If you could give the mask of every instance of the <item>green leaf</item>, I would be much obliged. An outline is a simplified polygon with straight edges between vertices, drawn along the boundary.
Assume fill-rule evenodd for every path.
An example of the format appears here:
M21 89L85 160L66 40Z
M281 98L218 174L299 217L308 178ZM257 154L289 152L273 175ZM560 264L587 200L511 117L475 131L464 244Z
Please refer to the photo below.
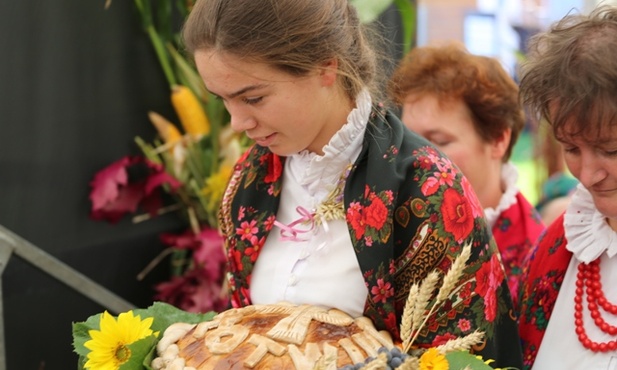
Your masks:
M129 360L120 366L118 370L131 370L142 369L145 362L148 356L156 346L158 339L153 335L144 338L139 340L127 346L130 351L130 356Z
M88 333L89 327L83 323L73 323L72 327L73 337L73 342L74 352L82 356L86 356L89 351L84 345L87 341L91 339Z
M143 139L138 136L137 135L134 139L134 140L141 150L147 159L154 163L159 164L163 163L160 157L156 152L152 145L148 143L146 143Z
M78 370L83 370L84 368L85 363L87 362L87 358L83 356L79 356L78 360L77 369Z
M101 313L91 316L84 322L72 323L73 342L74 352L80 355L85 357L91 351L85 347L84 344L91 339L89 332L91 330L99 330L100 326L100 317L103 314L99 314Z
M445 356L449 363L449 370L460 370L464 369L468 367L473 370L493 370L492 368L479 358L465 351L456 351L446 354Z
M150 350L150 351L145 357L143 361L143 367L147 370L154 370L151 366L152 362L156 356L156 345L154 345Z
M195 67L183 56L178 51L172 44L168 43L167 48L173 60L177 67L177 71L180 82L191 89L196 96L206 105L209 101L209 94L201 78L197 72Z
M173 16L172 11L172 3L168 0L158 0L156 4L156 17L157 23L156 27L161 38L165 42L172 40L174 32L173 30L172 23Z
M154 304L146 309L137 309L133 311L135 315L140 315L142 320L147 317L153 317L154 321L152 325L152 330L160 332L159 336L161 336L166 328L175 322L194 323L199 323L205 321L210 321L216 314L215 312L201 313L192 313L181 310L169 304L162 302L154 302Z
M393 2L393 0L351 0L351 4L357 9L360 21L363 23L369 23L377 19Z

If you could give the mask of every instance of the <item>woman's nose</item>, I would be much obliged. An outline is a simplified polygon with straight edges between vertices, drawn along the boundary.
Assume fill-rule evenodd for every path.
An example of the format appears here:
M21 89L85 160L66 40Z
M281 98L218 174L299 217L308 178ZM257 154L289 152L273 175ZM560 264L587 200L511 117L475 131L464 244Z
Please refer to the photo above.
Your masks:
M581 166L579 180L585 187L590 187L603 180L607 175L607 171L603 168L601 160L597 155L590 153L586 153L581 155Z
M236 132L240 133L251 129L256 126L256 122L254 118L250 115L238 109L227 109L231 117L230 122L231 128Z

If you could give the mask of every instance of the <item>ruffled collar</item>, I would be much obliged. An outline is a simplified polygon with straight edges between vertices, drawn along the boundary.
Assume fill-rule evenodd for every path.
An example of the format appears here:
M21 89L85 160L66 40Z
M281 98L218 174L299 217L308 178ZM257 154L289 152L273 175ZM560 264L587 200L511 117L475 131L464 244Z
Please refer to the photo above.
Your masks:
M595 206L591 194L580 184L579 184L565 213L564 218L564 223L565 235L568 242L566 248L574 254L577 259L585 263L588 263L598 258L606 251L609 257L613 257L617 252L617 234L610 226L607 221L605 216L598 211Z
M512 205L516 203L516 196L519 190L517 186L518 176L518 172L515 166L510 162L502 164L501 179L505 187L505 190L500 199L499 203L496 208L489 207L484 209L485 217L491 229L499 217L501 213L509 209Z
M290 171L300 184L306 186L313 195L318 189L322 183L335 184L343 171L349 164L354 162L360 152L365 131L372 107L371 97L367 90L363 90L356 99L356 106L349 114L346 122L323 149L324 155L319 155L305 150L297 154L291 155L286 162L286 170Z

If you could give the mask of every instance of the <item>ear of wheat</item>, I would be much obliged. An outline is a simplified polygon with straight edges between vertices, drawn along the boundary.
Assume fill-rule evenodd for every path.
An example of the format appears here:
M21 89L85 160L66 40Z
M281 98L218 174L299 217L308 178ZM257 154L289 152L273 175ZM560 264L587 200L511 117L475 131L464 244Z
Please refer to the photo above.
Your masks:
M471 242L464 246L460 254L452 264L451 268L445 275L436 297L432 305L428 308L432 295L440 275L435 271L430 272L418 287L416 283L411 287L402 316L400 332L403 343L403 351L407 353L423 327L426 323L436 308L448 298L462 276L471 252ZM458 345L465 345L477 338L469 336L455 339L461 339L460 343L456 342L452 343L448 350L461 349ZM480 339L476 340L472 345L481 341L484 333L480 333ZM471 345L464 349L469 350Z

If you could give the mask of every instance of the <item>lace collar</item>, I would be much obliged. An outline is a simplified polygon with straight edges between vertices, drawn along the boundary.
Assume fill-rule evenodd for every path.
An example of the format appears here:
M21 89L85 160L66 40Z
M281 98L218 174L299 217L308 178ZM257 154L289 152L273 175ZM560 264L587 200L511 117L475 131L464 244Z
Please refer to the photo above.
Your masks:
M564 223L565 235L568 242L566 248L574 254L577 259L583 262L588 263L596 259L606 251L609 257L611 257L617 254L617 234L609 225L605 216L598 211L595 206L591 194L580 184L579 184L565 213L564 218Z
M290 170L299 183L307 187L311 194L315 194L324 183L335 184L340 177L342 172L349 164L354 162L360 152L365 131L372 107L371 97L367 90L363 90L356 99L356 107L349 114L346 122L323 149L324 154L320 155L305 151L290 156L286 163L286 170Z
M489 207L484 209L485 217L490 227L492 228L502 212L506 210L516 203L516 196L518 192L517 182L518 178L518 172L515 166L510 162L502 164L501 179L506 188L500 199L499 203L496 208Z

